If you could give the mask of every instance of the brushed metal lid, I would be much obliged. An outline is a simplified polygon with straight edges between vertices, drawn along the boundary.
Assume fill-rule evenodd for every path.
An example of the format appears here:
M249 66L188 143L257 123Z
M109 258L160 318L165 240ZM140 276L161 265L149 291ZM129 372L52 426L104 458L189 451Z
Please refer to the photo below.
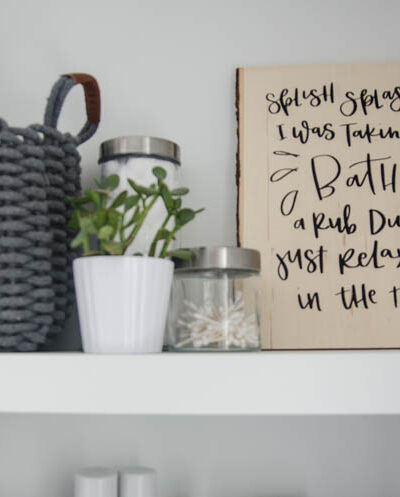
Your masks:
M244 272L259 273L261 268L261 260L259 251L251 249L236 247L197 247L183 249L190 251L192 255L189 259L185 260L179 259L173 259L175 266L175 272L179 273L188 272L193 272L209 270L217 270L237 272L243 271Z
M118 157L125 156L152 157L173 162L180 166L180 148L175 142L160 138L148 136L125 136L114 138L101 143L100 148L100 154L99 163Z

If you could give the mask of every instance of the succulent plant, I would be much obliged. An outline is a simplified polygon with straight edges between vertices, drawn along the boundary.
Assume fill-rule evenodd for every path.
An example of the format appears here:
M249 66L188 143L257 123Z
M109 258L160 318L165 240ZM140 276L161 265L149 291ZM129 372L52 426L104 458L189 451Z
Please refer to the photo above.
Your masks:
M73 213L69 226L77 232L71 243L72 248L82 247L82 256L99 255L123 255L136 238L150 211L160 197L163 201L166 213L165 218L155 235L148 251L148 255L162 258L171 257L186 258L190 256L190 252L183 250L177 250L169 251L169 247L177 232L184 226L195 218L197 214L205 209L194 210L189 208L182 207L182 197L188 193L190 189L182 187L170 190L165 182L167 172L161 167L154 167L152 171L156 181L149 186L142 186L128 178L128 182L132 192L122 191L112 200L114 190L119 186L119 178L116 174L107 177L102 184L98 184L98 189L86 189L81 197L69 199L73 208ZM138 253L134 255L144 255Z

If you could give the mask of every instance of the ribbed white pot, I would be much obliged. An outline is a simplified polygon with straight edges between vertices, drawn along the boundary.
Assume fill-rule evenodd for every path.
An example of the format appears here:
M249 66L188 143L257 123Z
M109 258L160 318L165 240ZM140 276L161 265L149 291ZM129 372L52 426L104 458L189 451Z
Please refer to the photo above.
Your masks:
M173 274L173 263L168 260L150 257L120 256L94 256L75 259L73 265L74 279L77 298L80 325L84 352L92 353L127 354L161 352L162 348Z

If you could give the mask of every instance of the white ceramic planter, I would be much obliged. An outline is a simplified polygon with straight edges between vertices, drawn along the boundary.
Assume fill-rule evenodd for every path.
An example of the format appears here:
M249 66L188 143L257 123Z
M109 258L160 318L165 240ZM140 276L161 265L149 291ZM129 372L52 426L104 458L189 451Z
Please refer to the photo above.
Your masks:
M120 256L95 256L78 258L74 261L73 268L83 346L84 352L93 353L128 354L161 352L162 348L173 274L173 264L170 260L148 257Z

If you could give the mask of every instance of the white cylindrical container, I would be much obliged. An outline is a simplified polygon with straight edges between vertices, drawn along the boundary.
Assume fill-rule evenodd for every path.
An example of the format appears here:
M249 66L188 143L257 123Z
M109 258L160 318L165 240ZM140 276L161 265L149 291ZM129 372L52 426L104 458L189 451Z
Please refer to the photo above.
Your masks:
M139 467L130 467L122 470L120 480L120 492L119 497L157 497L157 487L156 472L153 468Z
M122 191L127 190L131 195L135 194L127 179L131 179L136 183L147 187L158 182L152 172L153 168L157 166L164 168L167 174L165 182L170 190L180 187L178 175L180 163L180 148L176 143L160 138L145 136L127 136L114 138L101 143L99 162L101 166L103 179L113 174L117 174L121 180L119 186L113 193L112 200ZM166 215L166 210L161 197L152 208L141 230L128 250L127 254L141 253L147 255L150 246L156 232L163 222ZM166 228L171 227L167 224ZM171 247L175 246L172 242Z
M96 467L85 468L76 473L75 478L75 488L74 497L118 497L118 472L111 469Z
M118 256L91 256L74 259L73 269L83 347L85 352L90 353L128 354L161 352L163 343L174 265L170 260L152 257Z

